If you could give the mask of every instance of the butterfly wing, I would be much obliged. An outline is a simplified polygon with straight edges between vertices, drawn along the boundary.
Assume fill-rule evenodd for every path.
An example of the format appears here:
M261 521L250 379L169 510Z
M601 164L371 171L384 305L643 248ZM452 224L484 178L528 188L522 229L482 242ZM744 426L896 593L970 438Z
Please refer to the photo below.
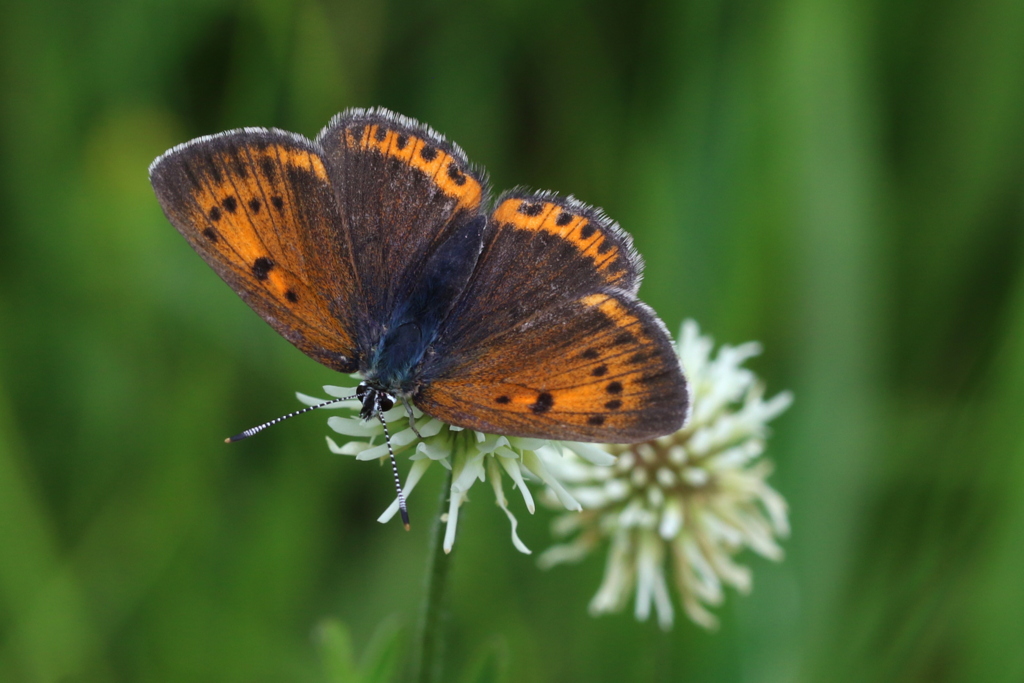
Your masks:
M413 400L424 411L450 423L477 430L523 436L605 442L635 442L667 434L682 427L689 400L686 383L666 329L653 312L635 298L642 265L627 235L599 211L569 198L543 193L512 192L499 199L484 248L465 295L457 304L423 368L421 388Z
M454 236L476 235L479 208L487 192L484 173L472 168L462 150L428 127L381 108L369 110L353 109L338 115L318 136L335 190L336 201L343 228L350 237L352 252L357 255L355 269L361 292L359 305L362 315L359 330L361 349L377 343L389 327L400 323L397 317L423 292L416 292L430 268L430 257ZM480 249L475 247L463 278L453 277L460 291Z
M276 130L243 129L197 139L174 148L157 159L150 168L150 178L166 216L190 244L236 293L275 329L307 355L340 372L355 372L358 364L356 326L350 313L359 301L350 243L340 229L341 223L323 155L316 144L300 136Z

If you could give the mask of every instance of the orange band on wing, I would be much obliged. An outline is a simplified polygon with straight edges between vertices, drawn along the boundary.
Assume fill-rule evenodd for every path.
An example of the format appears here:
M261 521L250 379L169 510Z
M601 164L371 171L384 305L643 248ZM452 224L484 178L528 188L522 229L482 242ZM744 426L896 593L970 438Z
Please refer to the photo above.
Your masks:
M474 211L480 204L482 196L482 188L480 183L465 172L455 158L420 138L399 131L389 130L377 124L362 126L362 134L357 139L358 128L345 130L346 145L352 148L373 149L399 160L421 171L431 178L446 195L456 198L460 207Z
M580 299L580 302L589 307L597 307L601 312L612 320L619 327L626 327L635 323L639 323L637 317L629 312L618 300L606 294L599 293L586 296Z
M626 274L619 262L619 247L614 245L604 229L584 216L576 215L556 203L510 198L501 203L493 213L494 220L523 230L548 232L570 242L585 256L591 259L608 280L609 284L617 284ZM619 265L607 273L613 264Z
M293 148L288 148L278 145L272 145L263 150L258 151L254 156L257 163L268 157L273 160L278 160L282 163L293 168L312 172L321 180L327 181L327 173L322 161L319 157L304 150Z

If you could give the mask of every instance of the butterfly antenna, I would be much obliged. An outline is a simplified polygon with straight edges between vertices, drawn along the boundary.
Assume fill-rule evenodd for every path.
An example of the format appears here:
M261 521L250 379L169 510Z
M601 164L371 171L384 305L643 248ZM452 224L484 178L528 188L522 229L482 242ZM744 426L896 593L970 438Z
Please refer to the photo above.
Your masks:
M377 415L382 425L393 471L399 504L400 513L406 530L410 530L410 523L406 503L400 482L399 472L397 466L396 460L392 448L388 428L382 412L378 411Z
M225 439L225 443L233 443L252 436L260 432L269 427L288 419L310 411L325 407L333 404L357 398L354 394L353 396L334 399L315 405L304 408L249 429L229 438Z

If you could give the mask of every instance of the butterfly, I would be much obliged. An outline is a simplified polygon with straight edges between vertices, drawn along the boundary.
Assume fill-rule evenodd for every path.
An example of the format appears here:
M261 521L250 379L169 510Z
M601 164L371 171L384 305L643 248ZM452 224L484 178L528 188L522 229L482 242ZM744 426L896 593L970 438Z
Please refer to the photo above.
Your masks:
M427 126L382 108L348 110L334 117L314 140L278 129L246 128L195 139L170 149L151 164L150 179L165 214L190 245L253 310L307 356L339 372L362 374L357 393L363 419L379 418L399 400L458 428L515 436L594 442L639 442L674 432L683 425L689 404L688 387L665 325L636 295L643 265L629 235L602 212L569 196L515 189L503 193L491 204L485 171L470 164L463 150Z

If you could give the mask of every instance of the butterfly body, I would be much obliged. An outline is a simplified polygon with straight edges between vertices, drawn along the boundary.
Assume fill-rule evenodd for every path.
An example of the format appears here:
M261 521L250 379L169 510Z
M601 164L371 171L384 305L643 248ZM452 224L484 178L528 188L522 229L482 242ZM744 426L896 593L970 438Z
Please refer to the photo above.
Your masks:
M670 433L683 425L689 401L688 389L665 326L636 296L642 264L627 235L599 210L555 193L515 190L502 194L487 212L487 180L454 144L412 120L378 109L348 111L336 117L314 141L274 129L244 129L198 139L172 149L153 162L150 177L166 215L192 246L257 313L308 356L338 371L361 374L362 416L370 418L381 405L404 400L450 424L494 433L585 441L633 442Z
M426 261L414 287L407 298L398 302L378 340L370 345L370 352L364 355L368 359L360 368L361 373L375 388L406 398L414 395L419 379L417 370L421 369L423 359L437 338L441 325L467 284L481 251L486 221L483 216L477 216L439 245L437 249Z

